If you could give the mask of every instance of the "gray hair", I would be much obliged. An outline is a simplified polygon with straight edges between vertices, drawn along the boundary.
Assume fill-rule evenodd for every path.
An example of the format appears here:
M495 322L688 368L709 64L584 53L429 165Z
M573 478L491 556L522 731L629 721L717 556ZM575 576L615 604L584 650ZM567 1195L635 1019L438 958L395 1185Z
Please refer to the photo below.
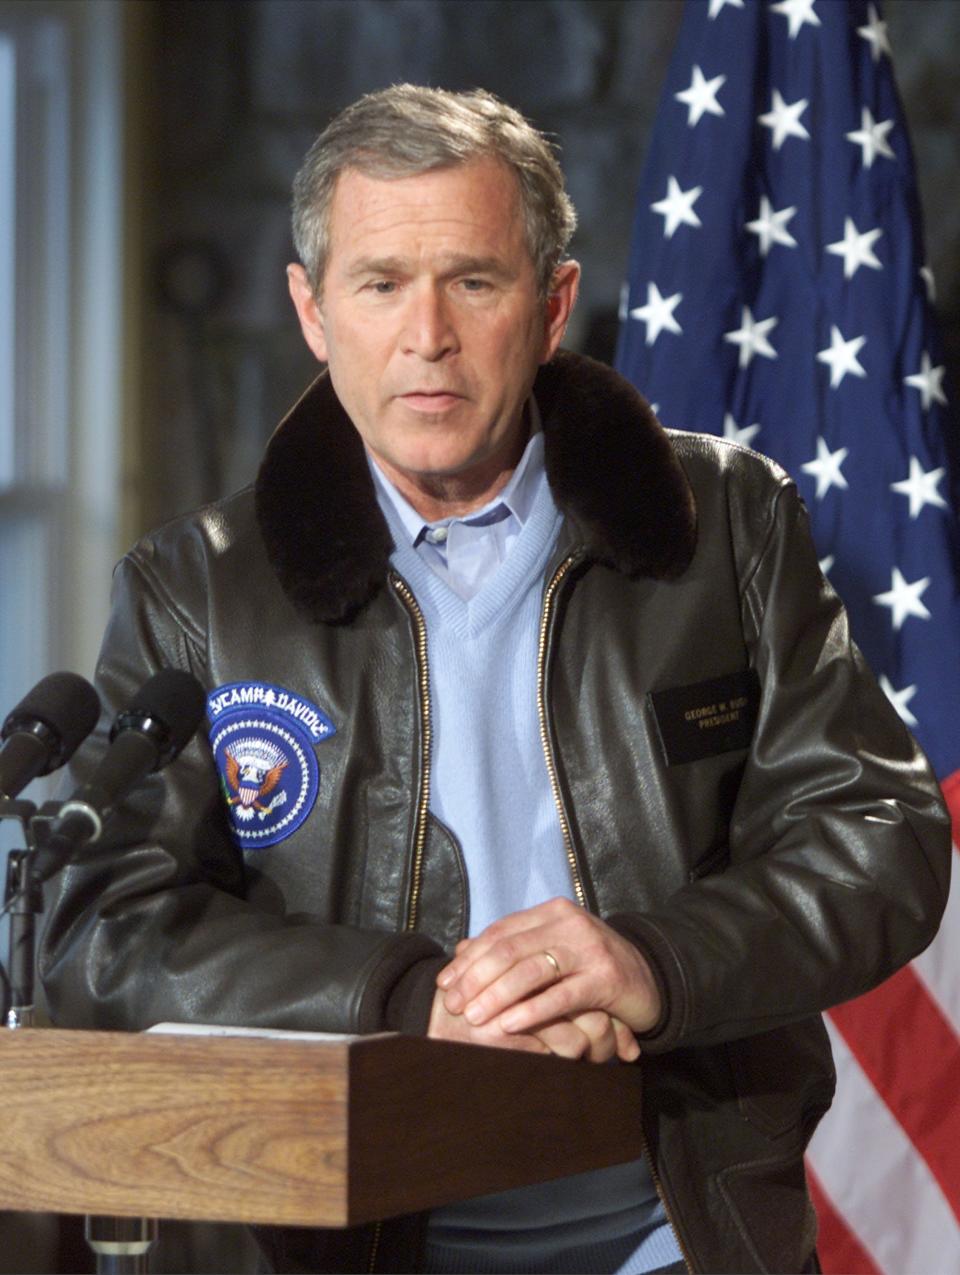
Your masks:
M499 159L517 175L526 236L541 296L546 297L555 271L563 258L576 225L576 212L564 188L563 176L552 143L517 111L486 91L455 92L403 83L363 97L336 116L312 144L293 184L293 235L295 247L316 296L321 294L329 249L330 209L338 176L351 167L379 180L406 177L488 156Z

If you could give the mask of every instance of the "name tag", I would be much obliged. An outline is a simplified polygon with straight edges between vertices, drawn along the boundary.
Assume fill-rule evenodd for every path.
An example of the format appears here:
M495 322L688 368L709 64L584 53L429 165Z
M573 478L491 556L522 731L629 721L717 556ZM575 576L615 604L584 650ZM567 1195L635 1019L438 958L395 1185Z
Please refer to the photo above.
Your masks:
M650 693L648 697L653 711L668 764L681 764L748 747L756 724L760 695L760 681L754 668L740 671L705 681Z

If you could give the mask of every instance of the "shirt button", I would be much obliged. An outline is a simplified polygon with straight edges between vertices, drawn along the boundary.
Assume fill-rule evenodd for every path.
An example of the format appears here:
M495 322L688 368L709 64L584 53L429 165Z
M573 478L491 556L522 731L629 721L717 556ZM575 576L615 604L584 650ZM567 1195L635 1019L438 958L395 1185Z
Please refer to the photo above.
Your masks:
M429 529L426 533L425 538L430 544L441 544L445 543L448 537L448 526L440 526L438 527Z

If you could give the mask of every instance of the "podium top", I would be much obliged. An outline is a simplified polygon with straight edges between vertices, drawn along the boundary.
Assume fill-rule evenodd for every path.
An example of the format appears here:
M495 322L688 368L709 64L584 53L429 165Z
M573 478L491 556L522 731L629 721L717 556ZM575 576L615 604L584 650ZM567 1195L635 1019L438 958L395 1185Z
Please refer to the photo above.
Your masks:
M0 1033L0 1074L7 1126L0 1150L0 1206L5 1209L322 1226L352 1225L637 1158L641 1154L639 1066L615 1063L595 1065L510 1051L395 1035L285 1039L227 1035L139 1034L21 1029Z

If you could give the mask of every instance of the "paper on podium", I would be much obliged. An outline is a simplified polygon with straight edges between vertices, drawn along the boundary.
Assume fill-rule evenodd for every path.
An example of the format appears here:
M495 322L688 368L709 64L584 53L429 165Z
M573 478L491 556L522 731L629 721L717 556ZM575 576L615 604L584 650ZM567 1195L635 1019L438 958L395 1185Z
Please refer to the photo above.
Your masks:
M359 1036L350 1034L301 1031L282 1029L169 1022L162 1022L147 1029L148 1034L166 1034L211 1037L250 1038L276 1040L292 1040L310 1042L320 1044L347 1043L359 1039Z

